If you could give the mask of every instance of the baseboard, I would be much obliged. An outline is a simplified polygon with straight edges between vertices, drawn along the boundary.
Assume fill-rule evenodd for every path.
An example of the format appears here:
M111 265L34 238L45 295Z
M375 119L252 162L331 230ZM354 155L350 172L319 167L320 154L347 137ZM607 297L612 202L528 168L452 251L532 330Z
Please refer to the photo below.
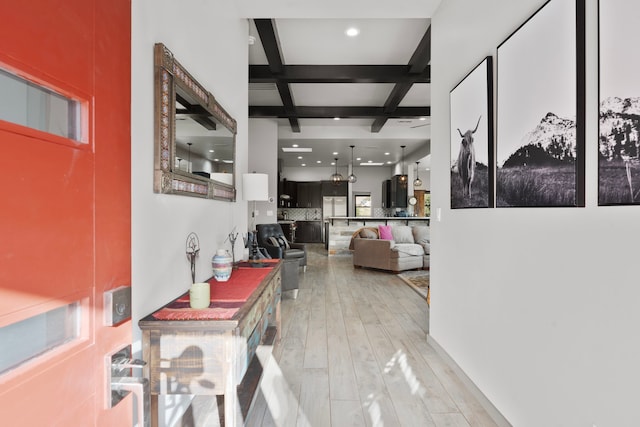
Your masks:
M480 404L499 427L513 427L510 423L476 385L459 366L455 361L433 337L428 334L427 339L428 344L434 349L443 360L453 371L477 400Z

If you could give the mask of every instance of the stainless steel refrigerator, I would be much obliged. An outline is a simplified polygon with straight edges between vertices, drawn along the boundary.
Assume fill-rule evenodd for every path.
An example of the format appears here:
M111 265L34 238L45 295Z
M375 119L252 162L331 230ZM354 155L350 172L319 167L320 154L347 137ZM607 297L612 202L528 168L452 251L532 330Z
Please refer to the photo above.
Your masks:
M347 196L324 196L323 199L323 205L322 214L323 218L322 225L323 228L322 233L323 239L326 247L328 243L328 229L325 222L329 217L347 217Z

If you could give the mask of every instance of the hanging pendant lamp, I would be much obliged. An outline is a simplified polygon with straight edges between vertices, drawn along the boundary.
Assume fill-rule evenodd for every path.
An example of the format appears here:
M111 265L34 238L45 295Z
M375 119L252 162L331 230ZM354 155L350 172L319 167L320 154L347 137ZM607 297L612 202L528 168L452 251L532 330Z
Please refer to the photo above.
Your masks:
M357 180L357 178L353 172L354 168L353 155L354 145L351 145L351 152L352 150L351 157L351 173L348 177L348 182L351 183L355 183Z
M331 178L332 183L337 184L343 181L343 177L338 171L338 158L335 158L335 173L331 175L330 180Z
M420 161L416 162L416 178L413 183L414 187L421 187L422 185L422 181L419 177L419 165Z
M405 168L404 155L405 145L401 145L402 151L402 165L401 174L399 178L400 185L403 187L406 187L408 182L408 177L404 172Z

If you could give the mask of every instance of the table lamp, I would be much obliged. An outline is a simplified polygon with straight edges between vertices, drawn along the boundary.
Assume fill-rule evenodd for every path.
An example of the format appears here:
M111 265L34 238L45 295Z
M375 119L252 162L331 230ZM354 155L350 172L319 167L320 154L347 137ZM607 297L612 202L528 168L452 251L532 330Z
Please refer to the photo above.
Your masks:
M255 225L256 201L268 201L268 174L252 173L243 174L243 198L244 200L253 202L253 207L251 213L251 231L253 235L251 245L251 251L249 259L250 262L255 262L259 260L258 252L257 233Z

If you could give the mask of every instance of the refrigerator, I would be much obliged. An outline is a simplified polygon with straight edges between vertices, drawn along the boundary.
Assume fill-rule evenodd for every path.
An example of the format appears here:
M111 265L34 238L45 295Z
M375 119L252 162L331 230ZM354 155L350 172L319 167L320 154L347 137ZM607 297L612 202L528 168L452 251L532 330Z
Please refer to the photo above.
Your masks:
M322 214L323 218L322 225L323 228L322 233L323 239L326 247L328 243L328 235L327 237L328 229L326 222L329 217L347 217L347 196L323 196Z

